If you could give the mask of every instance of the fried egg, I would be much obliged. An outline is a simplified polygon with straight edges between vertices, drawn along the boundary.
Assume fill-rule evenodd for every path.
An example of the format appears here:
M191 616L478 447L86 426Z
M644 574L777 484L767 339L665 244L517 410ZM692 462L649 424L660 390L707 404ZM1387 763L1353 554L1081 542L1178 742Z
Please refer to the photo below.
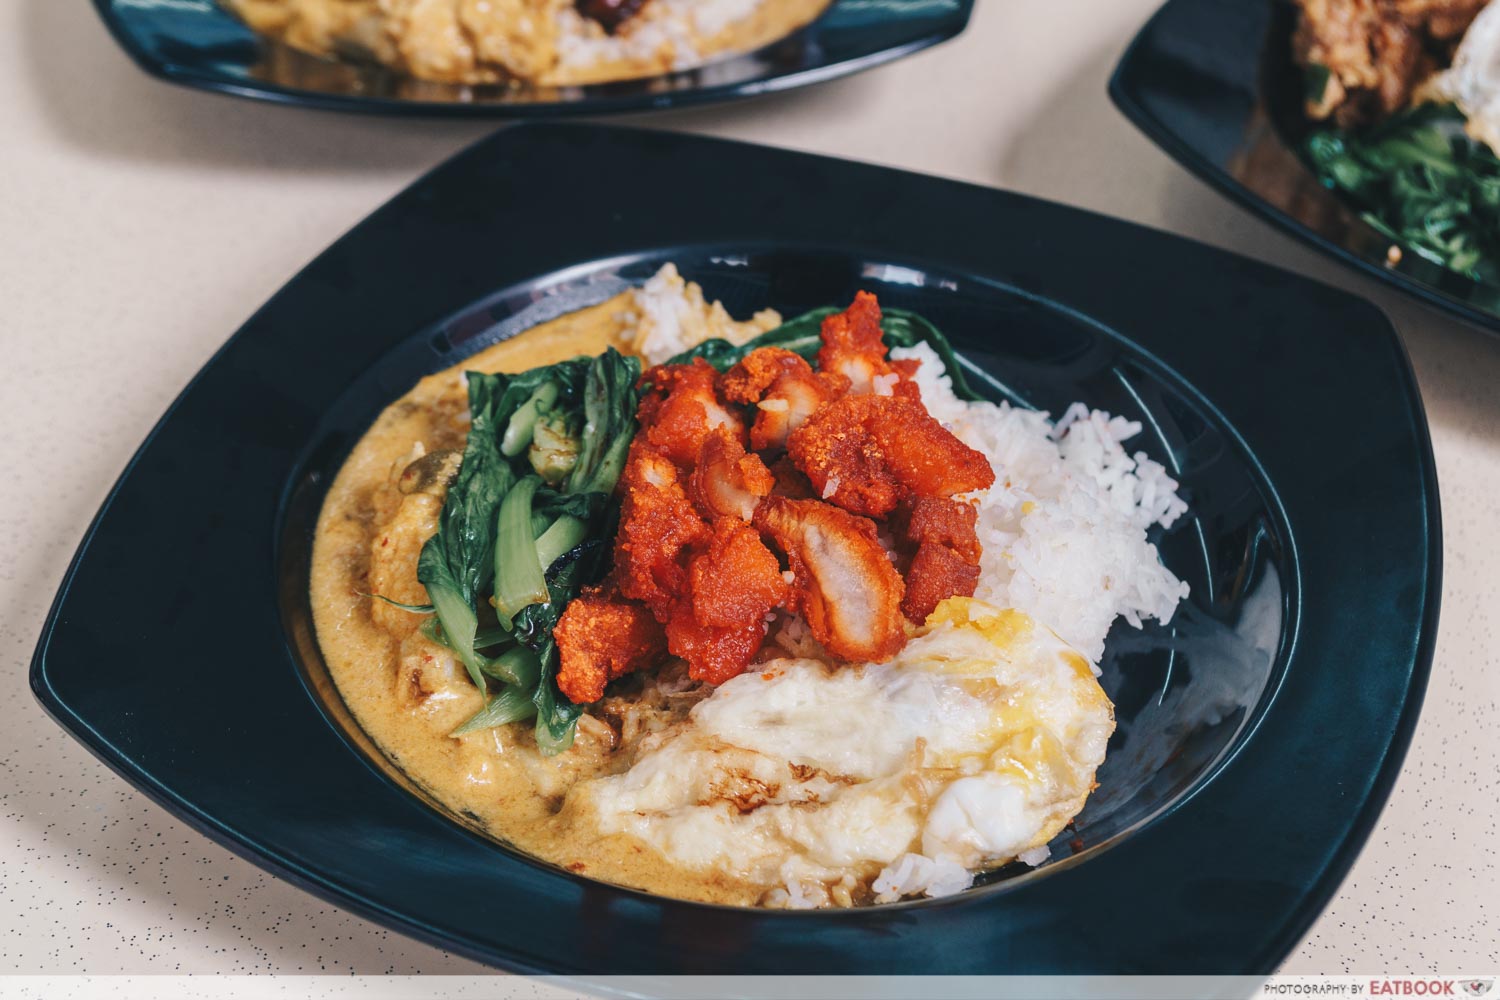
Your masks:
M845 905L850 892L871 892L887 899L921 892L936 895L967 887L971 872L1036 852L1083 808L1114 727L1113 709L1086 658L1029 616L964 597L946 600L896 658L883 664L831 665L812 659L777 659L721 685L679 725L643 740L629 770L575 786L563 809L587 814L600 832L631 834L688 870L713 871L768 887L767 903L796 906Z

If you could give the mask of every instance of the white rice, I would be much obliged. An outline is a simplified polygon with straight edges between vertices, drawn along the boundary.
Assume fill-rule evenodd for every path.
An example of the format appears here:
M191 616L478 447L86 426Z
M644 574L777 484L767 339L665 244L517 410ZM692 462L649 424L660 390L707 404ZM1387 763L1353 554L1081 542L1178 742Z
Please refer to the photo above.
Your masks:
M625 329L625 338L650 366L659 364L709 339L721 338L739 344L781 325L782 319L775 310L763 310L744 322L735 322L719 301L707 302L699 285L685 280L673 264L667 263L646 282L629 293L630 304L620 318Z
M886 903L917 895L925 895L932 898L952 895L969 888L973 881L974 873L951 860L937 859L918 853L906 853L883 869L871 885L877 903ZM1038 867L1050 857L1050 849L1044 845L1021 853L1017 859L1031 867Z
M1096 664L1104 652L1104 639L1118 616L1138 628L1147 618L1168 622L1189 588L1164 566L1146 531L1153 525L1169 526L1187 509L1166 469L1142 453L1128 454L1122 444L1140 432L1141 425L1076 403L1053 425L1045 412L1018 409L1005 403L965 402L955 397L941 360L928 345L892 350L891 357L921 360L916 377L927 410L970 446L987 455L998 479L993 489L978 495L978 536L983 547L980 582L975 597L998 606L1017 608L1046 624Z
M1037 867L1044 863L1050 856L1051 852L1049 846L1043 845L1021 852L1016 859L1032 867Z
M872 884L876 902L892 902L908 896L923 894L932 897L951 895L968 888L972 884L973 874L954 861L935 859L917 853L907 853L885 868Z

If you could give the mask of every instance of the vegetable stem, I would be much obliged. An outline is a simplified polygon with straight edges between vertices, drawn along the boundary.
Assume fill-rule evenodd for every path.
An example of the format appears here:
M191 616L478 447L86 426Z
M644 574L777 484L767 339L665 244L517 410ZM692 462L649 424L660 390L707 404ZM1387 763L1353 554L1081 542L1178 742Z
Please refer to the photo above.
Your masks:
M544 569L549 568L561 556L579 545L588 537L588 526L586 522L570 515L562 515L536 540L535 545L539 563Z
M528 451L528 459L532 469L550 485L556 485L568 479L578 462L580 444L573 429L565 418L550 417L536 423L531 445Z
M626 435L617 437L611 442L601 459L589 484L590 492L612 493L625 467L631 441L631 436Z
M567 480L565 492L569 494L611 493L622 471L630 441L636 431L634 382L639 368L611 348L591 362L586 375L583 396L585 418L577 461Z
M449 734L455 737L525 719L535 714L536 708L527 690L510 685L504 692L490 701L487 706Z
M525 403L520 406L510 420L503 436L500 449L505 456L513 458L527 449L531 443L536 426L542 415L550 411L556 402L560 392L558 384L553 381L547 381L535 389Z
M548 602L549 594L532 527L532 501L542 481L539 477L528 476L510 490L502 502L498 517L495 556L495 580L494 607L502 621L508 621L528 605Z
M539 677L541 664L535 653L523 647L516 647L496 658L484 661L483 671L487 676L529 691L536 683Z
M476 634L474 646L478 649L482 649L513 641L512 633L513 629L509 621L502 625L496 625L479 629Z
M427 587L448 644L460 658L474 684L482 692L487 692L483 671L484 659L475 650L474 641L477 630L477 615L460 593L445 584L428 583Z

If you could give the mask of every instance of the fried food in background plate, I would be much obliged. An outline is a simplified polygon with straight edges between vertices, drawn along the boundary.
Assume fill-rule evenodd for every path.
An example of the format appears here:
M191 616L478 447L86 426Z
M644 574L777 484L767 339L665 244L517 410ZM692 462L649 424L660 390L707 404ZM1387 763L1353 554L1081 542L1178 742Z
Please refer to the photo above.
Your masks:
M779 40L818 18L831 0L289 0L222 0L254 30L316 55L377 62L420 80L460 84L525 84L546 87L574 86L658 75L696 66L720 56L750 51Z

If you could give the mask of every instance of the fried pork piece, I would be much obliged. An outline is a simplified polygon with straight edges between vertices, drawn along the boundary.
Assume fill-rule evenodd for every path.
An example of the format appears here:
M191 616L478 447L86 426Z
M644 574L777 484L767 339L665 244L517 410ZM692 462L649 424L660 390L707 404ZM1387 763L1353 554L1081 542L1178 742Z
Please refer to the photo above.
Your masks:
M881 518L892 512L902 497L909 494L943 497L991 487L995 476L985 455L965 445L928 413L921 403L897 396L854 396L840 399L822 408L789 438L789 454L820 495L850 512Z
M925 544L937 544L950 549L963 558L977 563L983 551L976 534L978 510L972 503L936 497L913 497L903 499L891 520L892 529L900 547L913 551Z
M973 597L980 574L980 565L967 561L950 549L940 545L926 544L918 548L905 577L906 588L901 605L903 613L915 624L923 624L941 602L952 596Z
M707 518L736 517L743 521L749 521L760 499L770 494L776 483L774 476L757 455L747 453L738 439L725 428L717 428L705 439L689 481L689 496Z
M701 520L686 493L673 463L640 435L633 441L620 486L622 497L621 518L615 541L614 564L621 592L627 597L645 602L659 620L666 620L686 587L690 546L709 540L709 527Z
M743 441L744 427L740 417L729 409L717 395L718 372L703 359L695 359L691 364L658 366L645 373L640 381L651 384L650 390L644 395L638 411L638 418L648 442L678 465L686 467L695 461L706 438L717 428L727 429L738 439Z
M763 644L767 627L764 621L735 628L715 628L702 625L695 617L690 605L683 604L668 622L666 628L668 650L688 663L689 675L692 679L716 685L721 684L743 673Z
M827 317L821 324L822 345L818 355L818 366L821 373L835 373L849 379L851 392L865 394L880 391L875 379L896 376L894 383L885 385L886 392L915 400L921 398L916 382L910 380L920 362L889 362L880 324L882 315L876 296L861 290L847 311Z
M831 654L845 660L879 662L892 657L905 644L905 625L900 607L904 591L903 582L878 539L874 522L815 500L796 501L772 496L757 509L754 523L785 554L794 575L794 601L815 637Z
M1410 105L1417 90L1435 71L1448 64L1458 41L1488 0L1299 0L1300 16L1293 40L1294 53L1300 65L1327 69L1328 77L1322 92L1308 97L1307 114L1317 120L1332 118L1340 127L1349 128L1377 122Z
M910 560L905 575L905 592L901 606L908 619L921 625L942 600L955 596L972 597L979 579L979 561L982 549L976 534L977 509L971 504L949 499L925 497L906 497L899 505L891 521L899 550Z
M757 531L735 516L718 519L711 542L694 556L690 569L690 595L676 607L666 626L668 649L688 662L690 678L718 685L745 671L765 640L769 612L787 603L791 593L777 558L766 546Z
M560 665L556 681L563 693L575 704L592 703L602 698L607 684L614 679L657 664L666 653L667 640L659 623L644 604L626 599L611 585L586 589L569 604L553 633L560 652Z
M756 530L736 517L725 517L715 523L713 536L707 548L695 557L690 568L691 601L694 616L704 627L735 628L754 623L764 624L767 613L785 604L790 592L778 559L767 547Z
M794 500L817 499L817 494L810 482L788 455L783 455L769 467L775 481L772 495Z
M778 450L785 447L788 436L822 405L850 391L849 378L835 371L815 372L805 359L791 351L774 347L764 347L753 351L726 372L722 380L723 394L728 401L757 407L750 433L751 447L756 450Z

